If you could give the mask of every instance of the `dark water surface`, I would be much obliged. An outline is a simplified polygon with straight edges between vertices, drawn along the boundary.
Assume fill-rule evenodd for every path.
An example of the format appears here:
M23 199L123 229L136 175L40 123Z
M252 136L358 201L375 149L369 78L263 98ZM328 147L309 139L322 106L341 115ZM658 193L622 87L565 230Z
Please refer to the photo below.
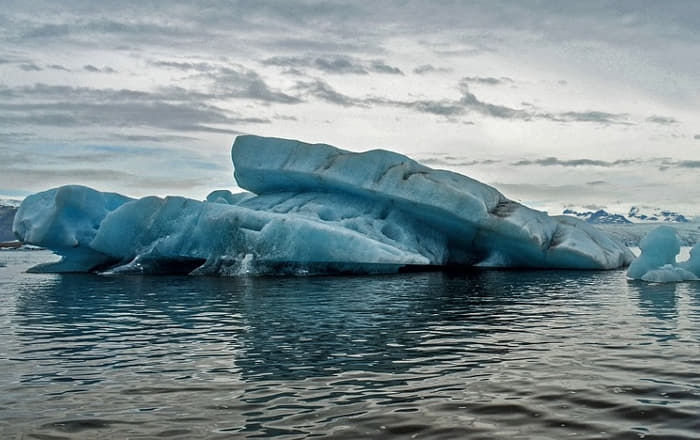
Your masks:
M47 252L0 251L0 438L306 438L404 438L535 439L592 438L700 439L700 283L653 285L627 281L623 271L593 272L555 271L477 271L459 274L423 273L367 277L240 278L43 275L22 273L27 267L50 258Z

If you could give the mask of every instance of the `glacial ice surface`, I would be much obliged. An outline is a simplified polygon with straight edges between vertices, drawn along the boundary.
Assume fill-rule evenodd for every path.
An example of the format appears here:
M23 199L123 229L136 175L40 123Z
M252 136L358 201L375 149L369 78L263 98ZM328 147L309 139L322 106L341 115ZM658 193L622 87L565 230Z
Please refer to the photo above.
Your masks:
M629 278L659 283L700 280L700 242L691 249L689 260L684 262L676 262L676 258L680 251L680 241L675 229L668 226L659 226L647 234L640 242L641 255L632 262L628 269L627 274Z
M223 189L212 192L205 202L178 197L132 199L79 186L61 187L26 197L14 221L14 233L24 242L48 247L64 258L57 264L35 268L44 271L85 271L217 274L263 273L394 272L408 266L473 265L499 267L610 269L628 265L634 257L625 246L583 221L567 216L551 217L506 198L494 188L460 174L428 168L400 154L382 150L354 153L323 144L310 145L299 141L253 136L238 136L231 151L237 184L248 192L233 194Z
M111 261L111 257L94 249L90 245L101 223L109 213L132 199L116 193L100 192L87 187L76 185L68 185L31 195L25 198L17 212L13 224L13 232L22 242L49 248L63 257L59 262L36 266L31 270L50 272L82 272L91 270Z

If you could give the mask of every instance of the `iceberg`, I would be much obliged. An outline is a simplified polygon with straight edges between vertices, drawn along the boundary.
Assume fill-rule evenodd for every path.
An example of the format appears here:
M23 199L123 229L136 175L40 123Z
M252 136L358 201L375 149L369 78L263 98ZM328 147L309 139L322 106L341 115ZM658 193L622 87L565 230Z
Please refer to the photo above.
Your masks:
M647 234L640 242L641 255L632 262L628 269L627 274L628 278L651 282L662 283L700 280L700 243L694 245L690 252L689 261L677 263L676 258L680 251L680 240L675 229L668 226L659 226Z
M13 233L22 242L48 248L63 257L60 262L43 264L30 269L39 272L86 272L114 260L109 256L89 247L101 223L109 213L132 199L116 193L103 193L87 187L76 185L69 185L28 196L24 199L15 216L13 223Z
M12 229L20 240L52 249L63 258L60 262L35 268L40 271L95 271L111 273L182 273L228 275L255 273L361 273L394 272L413 267L467 266L578 269L612 269L628 265L633 259L631 251L607 234L574 217L549 215L510 200L494 188L454 172L428 168L401 154L383 150L354 153L324 144L309 144L293 140L246 135L237 137L231 151L237 185L248 192L233 194L226 190L213 191L204 202L180 197L146 197L136 200L79 186L61 187L27 197L16 215Z

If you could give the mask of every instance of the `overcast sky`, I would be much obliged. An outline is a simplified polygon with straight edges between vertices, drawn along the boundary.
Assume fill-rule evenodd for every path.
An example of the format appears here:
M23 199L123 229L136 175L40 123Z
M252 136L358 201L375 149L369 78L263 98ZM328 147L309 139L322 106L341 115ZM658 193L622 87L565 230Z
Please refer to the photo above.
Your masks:
M623 211L636 204L700 213L700 1L378 1L318 2L296 1L51 1L3 0L0 16L0 195L18 197L61 184L78 183L134 196L175 194L201 198L215 188L235 189L229 148L236 134L249 133L328 143L355 151L383 148L402 152L433 167L455 170L496 186L507 196L555 214L568 205Z

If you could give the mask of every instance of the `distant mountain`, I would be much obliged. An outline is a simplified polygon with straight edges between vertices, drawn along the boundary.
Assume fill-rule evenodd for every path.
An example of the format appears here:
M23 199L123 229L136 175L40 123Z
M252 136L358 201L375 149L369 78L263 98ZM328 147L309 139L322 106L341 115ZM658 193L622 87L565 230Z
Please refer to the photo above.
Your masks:
M591 211L585 211L581 212L568 209L564 209L563 214L577 217L591 224L628 224L633 223L622 215L609 213L605 210Z
M17 211L17 206L9 206L2 204L6 201L0 201L0 242L11 241L16 240L16 239L12 231L12 225L15 215Z
M577 217L589 223L596 224L619 224L642 223L691 223L690 219L684 215L676 212L657 208L646 208L643 210L639 207L632 207L626 217L624 215L611 213L601 209L596 211L578 211L570 208L563 211L563 214Z
M645 212L639 207L632 207L628 213L628 217L637 221L648 222L661 222L684 223L689 223L690 221L687 217L676 212L665 210L655 209Z

